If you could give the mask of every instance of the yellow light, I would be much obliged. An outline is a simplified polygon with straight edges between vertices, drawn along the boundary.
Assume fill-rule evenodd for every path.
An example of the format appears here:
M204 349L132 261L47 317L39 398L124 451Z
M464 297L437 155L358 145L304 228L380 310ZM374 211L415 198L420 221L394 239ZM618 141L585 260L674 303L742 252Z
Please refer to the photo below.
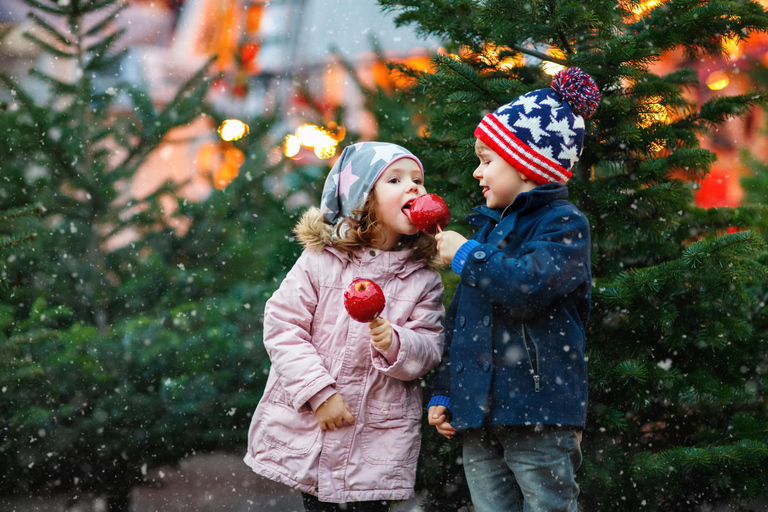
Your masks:
M657 7L665 2L662 0L645 0L636 5L631 9L634 16L638 20Z
M721 71L714 71L708 76L707 81L707 85L710 90L717 91L721 90L725 88L729 85L729 77L725 72Z
M327 146L317 146L314 148L314 152L317 157L321 159L328 159L333 157L336 153L336 145L331 145Z
M489 66L494 67L501 71L509 71L517 67L525 66L525 60L522 54L518 53L513 56L508 56L501 59L500 56L501 51L508 51L509 47L500 47L490 43L488 43L483 46L483 50L478 56L479 60Z
M647 99L647 101L643 103L639 113L639 121L638 126L641 128L647 128L653 124L664 123L669 122L666 108L661 104L662 98L658 96L654 96Z
M736 37L722 37L722 47L724 52L728 57L729 59L734 60L738 59L741 56L742 52L739 39Z
M322 128L311 124L304 124L297 129L295 137L300 145L313 149L318 158L325 159L332 158L335 154L338 141L329 132Z
M249 133L249 129L248 125L241 121L236 119L227 119L221 123L218 129L218 132L221 138L225 141L235 141L241 139Z
M314 147L317 145L322 145L321 141L324 134L323 130L315 125L309 124L305 124L296 129L296 136L301 144L306 147Z
M662 139L658 139L653 141L649 144L649 148L651 151L658 152L662 151L665 147L667 142Z
M283 149L284 153L287 157L292 158L296 156L299 152L301 148L301 144L296 136L288 133L284 139L283 144Z
M556 75L556 74L565 69L565 66L555 63L546 61L542 63L542 68L544 72L552 76ZM563 51L555 47L551 47L547 52L548 55L555 58L565 60L566 56Z

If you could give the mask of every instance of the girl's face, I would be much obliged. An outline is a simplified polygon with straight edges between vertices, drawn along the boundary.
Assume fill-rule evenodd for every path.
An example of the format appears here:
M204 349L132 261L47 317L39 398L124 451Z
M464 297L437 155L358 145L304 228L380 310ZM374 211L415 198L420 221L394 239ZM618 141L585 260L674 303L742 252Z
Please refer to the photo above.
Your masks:
M376 202L375 208L379 221L378 230L382 237L383 242L379 249L388 250L393 248L403 235L413 235L418 231L403 210L404 206L420 196L426 194L422 173L417 163L409 158L402 158L387 168L377 181L373 190Z

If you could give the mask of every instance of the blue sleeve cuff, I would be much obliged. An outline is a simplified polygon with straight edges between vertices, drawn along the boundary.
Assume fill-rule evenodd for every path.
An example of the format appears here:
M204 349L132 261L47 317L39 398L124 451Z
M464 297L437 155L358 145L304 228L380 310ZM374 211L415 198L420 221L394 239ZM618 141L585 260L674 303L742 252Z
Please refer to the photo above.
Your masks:
M469 240L463 244L454 255L451 266L453 271L457 274L461 274L464 265L469 254L473 249L481 244L475 240Z
M447 396L437 395L432 397L427 406L427 410L433 406L443 406L450 410L451 406L451 399Z

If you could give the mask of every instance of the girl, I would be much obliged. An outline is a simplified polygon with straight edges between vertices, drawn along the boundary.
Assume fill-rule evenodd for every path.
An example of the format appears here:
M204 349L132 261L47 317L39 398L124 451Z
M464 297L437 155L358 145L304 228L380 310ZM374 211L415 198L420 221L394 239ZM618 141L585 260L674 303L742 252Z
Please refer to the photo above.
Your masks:
M320 211L315 207L307 211L293 231L306 249L266 305L264 320L264 343L272 364L264 394L254 414L250 428L245 462L258 474L300 490L306 511L342 510L333 504L351 502L344 510L388 511L386 500L403 500L412 497L420 442L421 391L418 379L439 364L442 350L443 289L440 276L431 267L436 264L434 238L417 231L407 215L406 205L425 193L422 163L408 150L390 143L366 142L346 147L325 181ZM371 279L382 288L387 302L381 317L365 325L350 318L343 305L343 291L357 277Z

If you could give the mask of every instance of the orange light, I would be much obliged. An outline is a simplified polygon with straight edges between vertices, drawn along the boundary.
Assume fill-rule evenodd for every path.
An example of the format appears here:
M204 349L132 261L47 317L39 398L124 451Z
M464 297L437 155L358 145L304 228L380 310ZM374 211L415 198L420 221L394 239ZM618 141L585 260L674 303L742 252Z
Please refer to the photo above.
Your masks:
M565 66L553 62L545 61L542 64L542 68L544 72L552 76L556 75L556 74L565 69ZM552 57L563 60L567 57L563 51L554 47L552 47L547 50L547 54Z
M717 91L721 90L725 88L729 85L729 77L725 72L721 71L714 71L708 76L707 81L707 86L710 90Z
M219 136L225 141L229 142L238 140L246 136L249 132L249 126L242 121L235 119L227 119L221 123L218 129Z
M520 52L512 56L508 56L501 59L500 55L502 51L508 51L509 47L500 47L490 43L488 43L483 46L483 50L478 56L479 60L488 65L502 71L509 71L517 67L525 66L525 58Z
M644 0L635 5L629 7L636 21L640 19L659 6L664 4L666 0Z
M301 149L301 144L296 136L292 134L288 134L284 139L283 144L283 151L286 156L290 158L294 158L298 154Z
M658 96L648 97L647 102L644 102L640 109L638 126L641 128L647 128L653 124L664 123L669 123L669 118L667 110L661 103L662 98Z
M736 60L741 57L742 53L741 43L738 37L723 37L721 42L724 53L732 60Z

